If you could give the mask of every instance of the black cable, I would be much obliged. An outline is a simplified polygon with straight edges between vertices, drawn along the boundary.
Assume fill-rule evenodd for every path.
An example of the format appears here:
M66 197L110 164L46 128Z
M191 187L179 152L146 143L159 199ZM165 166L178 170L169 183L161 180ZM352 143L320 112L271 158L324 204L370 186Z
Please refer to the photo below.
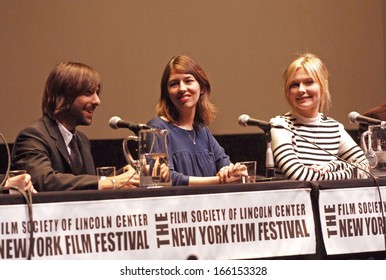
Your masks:
M11 161L10 158L11 158L10 153L9 147L6 140L4 136L0 133L0 138L2 138L4 144L6 149L7 155L7 166L5 175L3 179L0 184L0 190L2 190L6 181L7 180L10 168Z
M30 239L28 252L27 256L27 260L31 260L31 259L33 252L33 244L34 246L33 233L34 229L33 228L33 221L32 200L32 191L29 189L25 190L21 190L17 187L13 186L9 186L5 187L5 183L8 178L10 169L11 161L11 159L9 147L7 142L4 136L0 133L0 137L3 141L6 148L7 154L7 167L5 175L0 185L0 190L9 190L11 189L20 192L23 196L26 202L27 202L28 216L29 221L31 225L30 235L29 239Z
M29 240L30 238L27 260L31 260L33 252L34 244L34 239L33 235L34 231L33 215L32 202L32 191L28 189L27 190L26 194L23 194L28 204L28 216L31 226L30 231L30 235Z
M17 187L13 186L10 186L5 189L14 190L20 193L24 198L27 203L28 211L28 219L31 225L30 232L29 241L30 239L29 246L29 247L27 255L27 260L31 260L32 255L33 253L34 239L33 234L34 230L33 225L34 225L33 220L32 198L32 192L30 189L22 190Z

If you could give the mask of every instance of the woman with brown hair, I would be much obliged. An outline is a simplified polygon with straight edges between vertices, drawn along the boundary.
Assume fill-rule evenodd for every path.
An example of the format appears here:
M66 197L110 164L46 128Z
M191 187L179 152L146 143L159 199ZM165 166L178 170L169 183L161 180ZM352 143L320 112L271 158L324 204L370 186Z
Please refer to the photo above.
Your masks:
M204 71L196 61L186 55L180 55L172 58L166 66L161 81L161 95L157 105L157 116L148 122L149 126L162 129L167 129L169 132L168 136L169 161L173 185L203 185L233 182L241 178L236 176L237 166L232 164L225 152L208 129L208 125L213 121L216 112L215 107L209 100L211 89L210 83Z

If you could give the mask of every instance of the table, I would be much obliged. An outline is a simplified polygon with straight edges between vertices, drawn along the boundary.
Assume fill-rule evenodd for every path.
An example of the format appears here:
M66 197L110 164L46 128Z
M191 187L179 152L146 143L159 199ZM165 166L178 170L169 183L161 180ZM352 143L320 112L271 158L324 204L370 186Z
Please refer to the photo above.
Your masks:
M327 238L328 230L335 230L330 227L328 217L330 213L325 210L337 205L349 205L359 203L354 199L364 193L377 202L376 195L378 191L373 180L349 180L329 182L305 182L284 180L262 181L250 184L240 184L192 187L181 186L162 188L127 190L47 192L33 195L32 214L33 222L29 221L28 212L24 198L20 195L0 195L0 259L7 259L209 259L317 259L385 257L384 231L371 236L363 235L355 238L371 240L369 248L356 248L357 241L351 235L351 225L361 219L366 224L366 218L379 220L382 213L368 213L363 217L335 214L335 222L340 225L345 217L347 224L347 236L333 235ZM385 186L386 180L380 179L377 183L381 186ZM336 244L345 244L335 251ZM352 197L345 195L356 192ZM382 195L385 187L380 187Z

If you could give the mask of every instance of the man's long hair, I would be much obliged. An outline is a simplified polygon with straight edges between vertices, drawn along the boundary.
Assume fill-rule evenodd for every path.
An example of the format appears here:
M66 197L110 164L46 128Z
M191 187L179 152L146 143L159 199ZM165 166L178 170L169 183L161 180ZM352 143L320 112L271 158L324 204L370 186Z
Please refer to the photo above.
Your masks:
M70 110L71 105L78 96L88 92L100 91L101 85L101 79L99 73L90 66L76 62L67 62L65 63L59 63L50 74L47 79L42 99L42 107L43 115L47 115L55 119L58 114L62 114Z

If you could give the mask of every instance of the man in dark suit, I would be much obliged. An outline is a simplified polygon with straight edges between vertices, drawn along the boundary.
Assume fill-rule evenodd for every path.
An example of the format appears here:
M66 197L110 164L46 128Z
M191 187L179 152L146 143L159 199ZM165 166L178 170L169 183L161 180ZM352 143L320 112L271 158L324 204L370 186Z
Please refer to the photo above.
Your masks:
M19 132L12 151L13 168L18 169L25 169L31 175L33 185L37 191L101 189L128 187L135 187L139 182L138 177L132 169L117 176L109 177L104 180L98 180L96 173L89 140L86 135L76 129L77 125L91 125L95 108L101 104L99 97L101 86L101 81L99 73L88 65L75 62L59 63L48 77L42 99L43 117L35 123Z

